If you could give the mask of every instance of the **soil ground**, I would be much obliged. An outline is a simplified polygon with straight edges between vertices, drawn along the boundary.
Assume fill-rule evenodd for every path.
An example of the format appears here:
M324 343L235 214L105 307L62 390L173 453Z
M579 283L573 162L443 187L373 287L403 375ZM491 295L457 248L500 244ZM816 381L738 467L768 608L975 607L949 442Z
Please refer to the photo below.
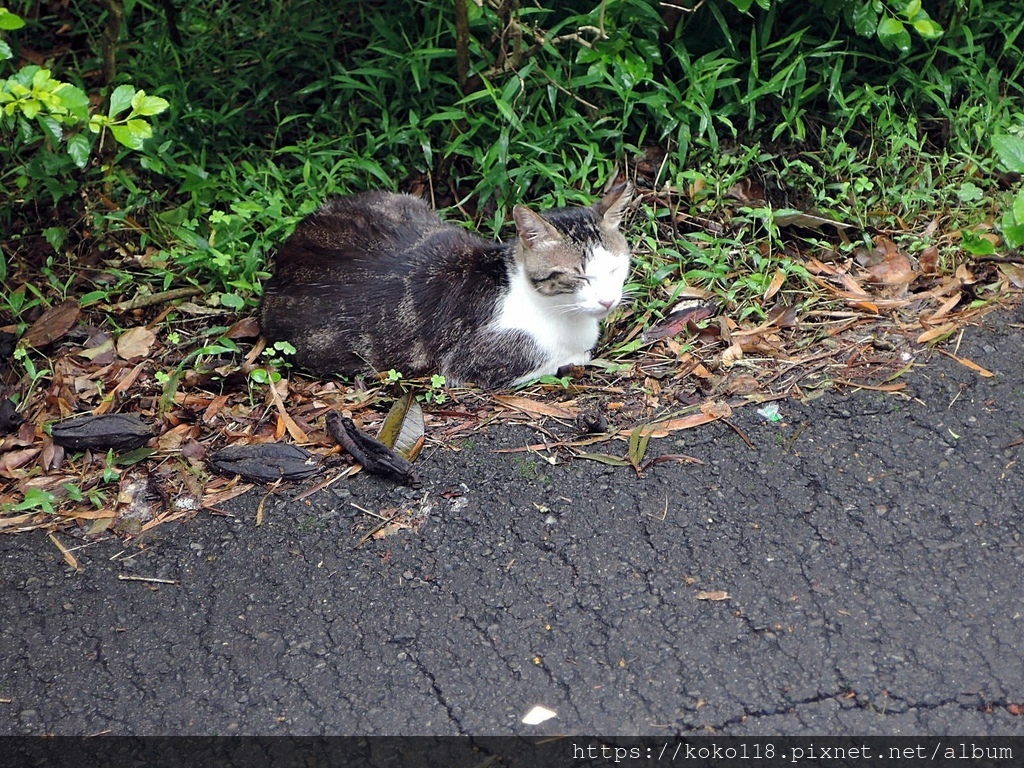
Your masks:
M282 494L267 497L256 526L260 493L231 501L230 516L203 515L185 524L161 525L141 550L111 538L76 550L82 569L73 573L43 532L0 537L0 734L659 734L1024 734L1024 668L1019 659L1024 626L1024 357L1024 310L986 315L955 352L996 374L988 379L941 353L923 357L903 393L864 392L779 402L782 423L767 422L753 407L738 409L733 420L754 445L720 422L652 442L648 455L687 453L704 464L659 463L638 479L631 469L580 461L552 466L537 454L492 452L538 441L530 429L503 427L480 433L461 451L428 450L417 463L424 487L415 491L363 473L297 502ZM356 545L373 522L352 504L373 511L405 506L424 518L420 528ZM525 725L521 718L537 704L558 714L540 725Z

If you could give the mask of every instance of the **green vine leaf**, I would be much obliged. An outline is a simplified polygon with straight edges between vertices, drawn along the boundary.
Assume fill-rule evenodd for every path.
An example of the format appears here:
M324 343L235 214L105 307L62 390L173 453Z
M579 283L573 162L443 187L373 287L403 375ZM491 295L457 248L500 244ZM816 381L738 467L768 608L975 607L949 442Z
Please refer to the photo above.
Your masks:
M134 96L131 101L133 114L141 116L150 116L162 113L169 107L169 102L161 97L147 96L144 90L139 90Z
M67 145L67 150L72 160L79 169L83 169L87 164L91 149L91 145L87 137L82 134L76 134L68 138Z
M112 93L110 97L110 103L108 111L108 116L112 119L132 105L132 101L136 93L134 87L128 84L124 84L117 87Z
M110 125L109 127L112 134L119 143L129 148L137 150L142 148L143 144L143 138L133 133L129 126L125 124L119 125Z

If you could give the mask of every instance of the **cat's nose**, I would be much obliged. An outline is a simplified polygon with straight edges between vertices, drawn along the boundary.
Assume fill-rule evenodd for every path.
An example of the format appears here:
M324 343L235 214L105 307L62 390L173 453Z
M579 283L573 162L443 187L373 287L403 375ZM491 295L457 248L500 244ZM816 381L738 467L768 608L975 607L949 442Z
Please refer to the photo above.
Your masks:
M615 305L616 301L614 299L610 300L598 300L598 302L604 310L610 310Z

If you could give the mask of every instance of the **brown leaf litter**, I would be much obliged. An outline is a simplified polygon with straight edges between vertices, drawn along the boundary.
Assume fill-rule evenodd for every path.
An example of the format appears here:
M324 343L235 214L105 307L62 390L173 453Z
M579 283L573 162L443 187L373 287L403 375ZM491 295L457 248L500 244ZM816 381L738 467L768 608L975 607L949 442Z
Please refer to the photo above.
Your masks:
M662 318L629 306L607 329L602 349L611 350L631 342L643 347L618 360L597 360L587 373L561 384L538 384L511 394L447 389L445 402L419 402L401 387L417 391L417 381L396 383L369 378L350 385L289 375L272 384L255 384L251 372L264 368L255 320L241 317L225 334L242 352L225 357L197 353L210 342L203 328L224 322L223 314L199 305L119 302L121 332L111 332L101 309L67 299L40 313L19 339L41 372L35 380L9 361L0 360L0 409L11 395L20 399L16 413L3 412L0 436L0 534L43 529L85 538L109 531L133 538L169 521L185 521L205 510L222 514L221 504L253 488L249 481L304 483L302 498L355 471L353 456L369 468L392 467L405 480L422 442L457 451L466 439L495 423L517 423L534 429L538 441L501 452L538 451L561 460L584 459L644 472L662 462L700 462L682 454L652 455L652 440L721 421L747 439L729 419L736 408L791 397L809 399L838 386L900 394L904 376L927 345L955 335L1020 288L1024 273L1016 264L967 260L943 271L937 247L928 242L915 258L892 238L898 233L877 233L872 245L844 259L820 249L805 254L798 237L787 246L817 289L810 293L777 269L761 294L761 313L739 321L707 292L669 276L660 291L683 302ZM378 512L366 540L417 527L425 517L425 501L416 509ZM686 215L666 218L665 242L673 242L685 227L727 227ZM646 192L647 204L679 211L677 194L667 190ZM751 206L764 199L764 190L751 183L733 193ZM993 373L971 360L939 350L984 377ZM835 222L796 219L792 226L840 229ZM181 301L196 291L165 293L163 301ZM54 539L70 567L77 567L72 552ZM385 424L384 413L397 402L400 413ZM699 600L728 599L709 592Z

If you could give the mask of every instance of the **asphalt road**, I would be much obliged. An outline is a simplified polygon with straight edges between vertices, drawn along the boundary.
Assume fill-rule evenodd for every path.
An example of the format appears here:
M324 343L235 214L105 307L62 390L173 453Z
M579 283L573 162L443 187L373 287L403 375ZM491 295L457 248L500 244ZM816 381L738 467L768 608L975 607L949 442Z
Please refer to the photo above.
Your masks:
M537 456L491 452L537 439L526 429L480 433L463 452L430 451L417 462L425 487L414 492L362 473L302 502L268 498L262 526L255 526L256 498L236 500L232 517L202 516L185 525L168 524L140 551L110 539L75 551L84 568L73 574L44 534L0 537L0 733L35 734L688 734L1024 734L1024 664L1020 658L1024 633L1024 312L1017 308L969 331L957 353L996 373L989 379L938 353L909 377L912 399L872 392L781 403L782 425L763 420L753 407L738 409L734 421L756 445L751 450L732 429L717 423L660 440L649 452L692 454L704 465L661 464L638 480L630 470L581 461L552 467ZM373 510L404 505L423 511L423 526L353 548L368 520L351 503ZM520 722L535 704L558 713L538 726ZM168 579L175 584L122 580L121 575Z

